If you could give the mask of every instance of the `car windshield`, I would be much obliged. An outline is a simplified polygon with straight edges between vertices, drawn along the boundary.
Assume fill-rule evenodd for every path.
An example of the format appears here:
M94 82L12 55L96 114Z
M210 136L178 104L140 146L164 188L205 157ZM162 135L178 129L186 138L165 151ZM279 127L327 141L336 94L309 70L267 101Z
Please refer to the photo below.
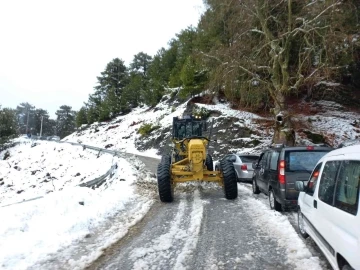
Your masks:
M306 171L310 173L311 173L317 163L328 151L311 151L306 150L302 151L290 151L286 152L285 157L286 167L286 171Z
M251 155L243 156L239 155L240 158L243 163L251 163L258 160L259 156L249 156Z

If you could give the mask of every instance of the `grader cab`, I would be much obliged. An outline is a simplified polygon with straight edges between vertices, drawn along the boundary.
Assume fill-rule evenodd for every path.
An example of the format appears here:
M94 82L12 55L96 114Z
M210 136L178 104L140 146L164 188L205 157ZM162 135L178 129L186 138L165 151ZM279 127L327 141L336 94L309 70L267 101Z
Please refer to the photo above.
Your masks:
M208 146L211 140L207 137L203 135L203 131L207 131L207 123L198 116L186 116L182 118L176 117L173 118L173 131L172 135L173 147L171 154L163 156L157 170L157 177L160 200L163 202L172 202L174 188L176 184L192 181L199 181L216 182L223 187L226 199L234 199L238 196L236 177L235 171L233 165L229 160L221 160L221 171L213 171L213 161L211 156L208 152ZM209 133L211 134L212 126Z

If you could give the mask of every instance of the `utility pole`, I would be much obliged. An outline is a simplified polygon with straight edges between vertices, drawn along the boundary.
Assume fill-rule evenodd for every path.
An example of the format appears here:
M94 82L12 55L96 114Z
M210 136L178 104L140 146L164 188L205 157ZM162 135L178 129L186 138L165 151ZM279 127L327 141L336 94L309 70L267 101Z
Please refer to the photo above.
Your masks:
M42 135L42 130L43 120L43 116L41 116L41 124L40 135L40 139Z

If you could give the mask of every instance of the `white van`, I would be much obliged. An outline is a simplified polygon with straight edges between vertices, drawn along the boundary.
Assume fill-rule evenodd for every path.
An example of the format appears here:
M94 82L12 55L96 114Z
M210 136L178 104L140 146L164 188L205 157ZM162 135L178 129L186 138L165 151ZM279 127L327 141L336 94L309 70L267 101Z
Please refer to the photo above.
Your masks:
M300 192L298 200L298 226L301 235L305 238L309 235L315 241L327 258L334 269L348 270L349 269L360 269L360 225L359 196L360 174L360 145L355 145L332 151L323 156L316 165L308 182L296 181L296 189Z

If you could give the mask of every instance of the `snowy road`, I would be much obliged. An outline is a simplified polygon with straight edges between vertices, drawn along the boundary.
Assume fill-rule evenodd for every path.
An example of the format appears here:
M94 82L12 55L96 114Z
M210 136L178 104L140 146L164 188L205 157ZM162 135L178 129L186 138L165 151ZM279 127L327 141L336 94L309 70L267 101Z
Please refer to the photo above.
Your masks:
M133 227L125 237L111 247L87 269L326 269L327 265L315 250L309 251L289 222L293 215L289 214L289 218L267 209L265 196L254 198L249 185L239 184L239 198L234 201L225 200L221 189L200 187L186 192L180 190L176 192L175 200L172 204L155 203L144 219ZM153 173L159 160L144 157L139 157ZM264 216L268 211L269 217Z
M245 209L240 200L232 201L225 200L221 191L211 189L182 194L173 203L169 204L156 203L145 218L130 231L129 235L113 246L97 261L88 269L219 269L285 269L294 268L285 263L286 259L284 247L278 246L275 239L253 226L252 214Z

